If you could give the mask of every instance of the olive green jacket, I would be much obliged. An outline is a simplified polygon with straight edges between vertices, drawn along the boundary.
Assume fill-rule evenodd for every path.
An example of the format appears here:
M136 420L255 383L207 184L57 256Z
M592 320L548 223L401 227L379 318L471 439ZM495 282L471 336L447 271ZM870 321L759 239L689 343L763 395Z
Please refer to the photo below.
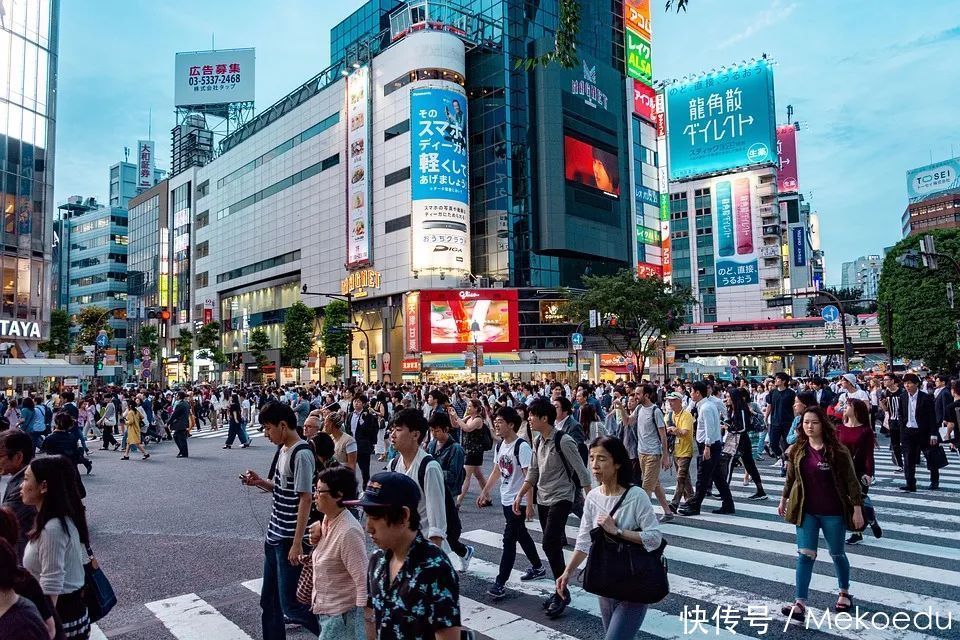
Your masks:
M842 505L845 523L848 530L855 530L853 523L854 506L862 506L862 495L860 482L857 478L852 459L847 449L841 446L836 457L833 478ZM785 518L789 522L799 526L803 523L805 491L800 470L801 463L807 452L805 446L790 457L787 463L787 473L782 495L787 500Z

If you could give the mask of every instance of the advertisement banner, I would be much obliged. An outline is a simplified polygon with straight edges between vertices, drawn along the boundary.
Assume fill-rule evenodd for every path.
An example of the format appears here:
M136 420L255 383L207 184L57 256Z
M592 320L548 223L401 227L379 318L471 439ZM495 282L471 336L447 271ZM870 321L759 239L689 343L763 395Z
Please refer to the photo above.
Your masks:
M801 226L796 226L791 229L792 244L793 262L794 266L799 267L806 266L807 262L806 251L806 244L805 229Z
M177 53L175 57L174 92L174 99L176 107L196 106L254 101L255 87L255 50L250 48Z
M633 80L633 89L634 93L633 108L635 114L640 117L650 122L655 122L656 104L656 93L654 89L647 85L637 80Z
M650 41L626 26L625 31L626 69L627 75L648 85L652 85L652 54Z
M466 97L461 86L451 83L443 83L452 88L430 87L413 89L410 94L412 222L411 269L416 271L470 272L468 165Z
M138 169L137 185L138 189L148 189L153 186L154 182L155 152L155 145L153 141L139 140L138 145L137 161Z
M618 197L620 190L619 162L615 154L573 137L564 135L564 154L565 176L567 181L572 182L601 191L605 194Z
M649 41L651 38L651 21L650 0L624 0L623 4L624 10L624 18L625 26L630 28Z
M569 324L571 320L563 311L563 307L567 300L541 300L539 303L539 315L541 324Z
M659 229L652 229L641 225L637 225L637 237L639 242L648 245L661 245L661 237Z
M779 167L777 177L778 193L795 193L799 191L798 184L797 150L796 143L796 128L792 125L777 126L777 153L779 161Z
M371 252L372 238L371 234L370 171L369 70L366 66L352 73L347 80L347 138L346 142L347 168L347 210L346 215L347 255L346 268L350 269L371 263Z
M753 165L777 163L774 91L772 69L764 59L751 64L732 68L719 73L669 85L667 89L667 123L669 150L669 172L671 181Z
M663 274L663 267L657 264L645 262L639 262L637 266L637 276L641 278L662 278Z
M405 349L407 353L418 353L420 350L419 327L419 321L420 299L419 292L411 292L406 295L404 303L404 321L405 325L404 334Z
M755 285L759 283L758 265L754 232L755 221L753 215L751 181L749 176L717 180L713 185L715 218L714 235L716 263L716 284L718 288L738 286Z
M516 289L481 289L453 290L420 291L420 331L422 351L426 353L461 353L467 349L472 349L475 343L491 353L518 351L519 345L518 295Z
M933 194L946 191L960 187L960 158L955 158L948 160L928 165L911 170L907 172L907 184L908 198L910 202L916 202Z

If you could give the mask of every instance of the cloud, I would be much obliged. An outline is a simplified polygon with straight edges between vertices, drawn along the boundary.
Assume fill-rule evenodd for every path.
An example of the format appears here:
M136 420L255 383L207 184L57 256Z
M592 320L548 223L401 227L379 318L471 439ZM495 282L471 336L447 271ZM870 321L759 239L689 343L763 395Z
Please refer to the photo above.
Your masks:
M743 30L720 43L717 48L726 48L736 43L747 39L783 21L791 15L798 5L794 2L784 7L780 0L775 0L769 8L757 15L756 19Z

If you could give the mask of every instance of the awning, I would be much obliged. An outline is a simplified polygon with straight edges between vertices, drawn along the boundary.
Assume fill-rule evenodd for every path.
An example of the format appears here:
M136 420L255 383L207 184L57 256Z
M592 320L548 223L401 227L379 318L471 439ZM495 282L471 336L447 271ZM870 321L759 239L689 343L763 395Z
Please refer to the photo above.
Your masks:
M72 364L63 359L37 358L20 359L16 358L10 358L0 363L0 376L9 378L22 377L38 378L43 377L92 377L94 373L93 365L82 365ZM99 375L112 375L112 371L105 371L109 369L113 370L117 367L105 367Z

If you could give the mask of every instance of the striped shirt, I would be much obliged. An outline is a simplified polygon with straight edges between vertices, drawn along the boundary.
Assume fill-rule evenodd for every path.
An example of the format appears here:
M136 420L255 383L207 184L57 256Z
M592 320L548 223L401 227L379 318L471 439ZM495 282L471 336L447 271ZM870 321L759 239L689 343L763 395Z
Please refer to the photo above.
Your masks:
M293 539L296 529L300 495L305 493L312 496L315 461L312 450L307 445L297 452L295 464L291 465L291 452L304 441L300 441L292 447L282 447L274 476L273 503L266 536L267 542L275 543Z
M312 555L313 581L312 612L316 614L329 615L345 614L355 607L364 607L367 600L367 588L366 579L368 560L364 530L349 510L344 510L334 518L325 518L321 525L321 538ZM331 590L330 585L338 585Z

